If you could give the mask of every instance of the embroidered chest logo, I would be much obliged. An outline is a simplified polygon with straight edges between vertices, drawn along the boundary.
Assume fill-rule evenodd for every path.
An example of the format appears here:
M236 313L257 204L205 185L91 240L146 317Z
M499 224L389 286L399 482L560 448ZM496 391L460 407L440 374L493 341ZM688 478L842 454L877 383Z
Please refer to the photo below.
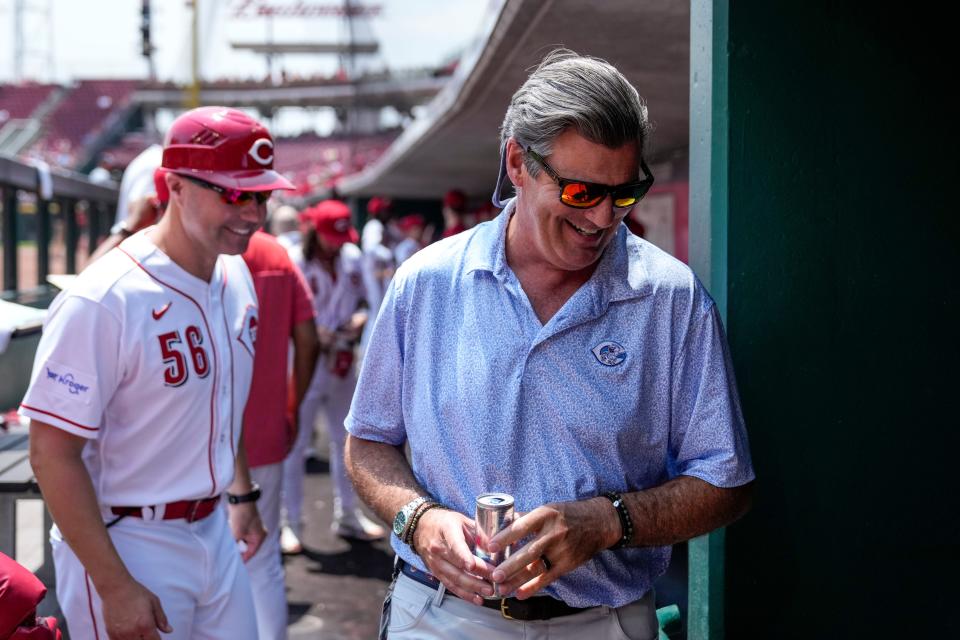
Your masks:
M75 380L72 373L68 373L64 375L59 374L46 367L47 379L55 381L58 384L65 386L71 394L76 395L89 390L89 386L81 384Z
M160 320L163 315L168 311L172 303L172 300L164 305L156 309L152 309L152 315L154 320Z
M598 361L605 366L616 366L621 364L627 357L627 353L623 346L613 341L604 341L593 348L592 352Z

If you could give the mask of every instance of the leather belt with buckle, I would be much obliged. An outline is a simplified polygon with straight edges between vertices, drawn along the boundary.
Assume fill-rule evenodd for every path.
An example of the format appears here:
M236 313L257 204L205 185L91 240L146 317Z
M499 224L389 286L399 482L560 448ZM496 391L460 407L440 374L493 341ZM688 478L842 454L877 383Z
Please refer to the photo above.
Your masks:
M504 618L521 621L549 620L553 618L576 614L591 609L572 607L561 601L548 596L537 596L524 600L519 600L515 598L506 598L489 600L485 599L482 606L489 609L498 610ZM430 574L420 570L399 558L400 570L404 575L421 584L436 589L441 585L438 579ZM458 597L451 592L447 591L450 596Z
M163 509L162 520L184 519L188 522L194 522L207 517L216 509L220 501L219 496L202 499L178 501L152 507L119 506L109 508L114 515L122 517L133 517L144 518L144 509L158 510Z

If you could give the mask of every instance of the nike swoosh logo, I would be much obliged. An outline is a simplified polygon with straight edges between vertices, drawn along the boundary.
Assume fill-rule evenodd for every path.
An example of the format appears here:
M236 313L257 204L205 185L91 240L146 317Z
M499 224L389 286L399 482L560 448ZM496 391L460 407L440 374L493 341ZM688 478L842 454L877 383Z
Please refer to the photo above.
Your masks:
M167 303L163 306L158 309L152 310L152 315L154 320L158 320L167 312L171 305L172 301Z

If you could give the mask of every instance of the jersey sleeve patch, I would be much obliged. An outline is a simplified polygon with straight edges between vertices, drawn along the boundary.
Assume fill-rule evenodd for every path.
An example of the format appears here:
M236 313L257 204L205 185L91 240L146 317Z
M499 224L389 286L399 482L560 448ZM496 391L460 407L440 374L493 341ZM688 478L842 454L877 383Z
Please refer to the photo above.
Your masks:
M254 356L257 333L258 319L258 310L256 306L252 305L247 305L244 314L243 320L238 337L239 342L244 346L252 357Z
M77 403L86 406L90 404L95 393L95 375L53 360L49 358L44 364L37 383L49 392L68 400L73 403Z

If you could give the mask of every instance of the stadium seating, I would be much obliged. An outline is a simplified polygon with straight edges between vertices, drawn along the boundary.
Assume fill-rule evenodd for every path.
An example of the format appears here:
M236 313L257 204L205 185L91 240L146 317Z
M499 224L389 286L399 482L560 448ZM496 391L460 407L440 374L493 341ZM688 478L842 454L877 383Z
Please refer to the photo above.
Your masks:
M26 84L20 85L0 84L0 126L10 120L28 118L37 109L56 87L56 85L46 84Z
M42 84L0 85L0 129L6 121L34 117L41 112L42 133L19 153L22 157L39 158L53 165L75 170L87 158L90 147L131 107L133 95L138 88L164 85L133 80L106 80L89 79L64 87ZM316 190L332 188L344 176L357 172L378 158L399 134L399 129L374 135L321 137L311 134L277 139L277 167L297 185L296 195L306 195ZM142 150L157 141L140 131L127 132L117 143L99 152L99 164L116 175ZM313 77L309 78L284 78L284 84L342 83L342 79ZM210 86L258 86L257 82L220 79ZM56 89L63 94L57 99L47 100ZM37 111L45 101L47 106Z
M127 106L139 82L134 80L83 80L78 83L45 120L45 136L31 148L31 154L58 165L72 168L84 147L109 123L109 119Z

